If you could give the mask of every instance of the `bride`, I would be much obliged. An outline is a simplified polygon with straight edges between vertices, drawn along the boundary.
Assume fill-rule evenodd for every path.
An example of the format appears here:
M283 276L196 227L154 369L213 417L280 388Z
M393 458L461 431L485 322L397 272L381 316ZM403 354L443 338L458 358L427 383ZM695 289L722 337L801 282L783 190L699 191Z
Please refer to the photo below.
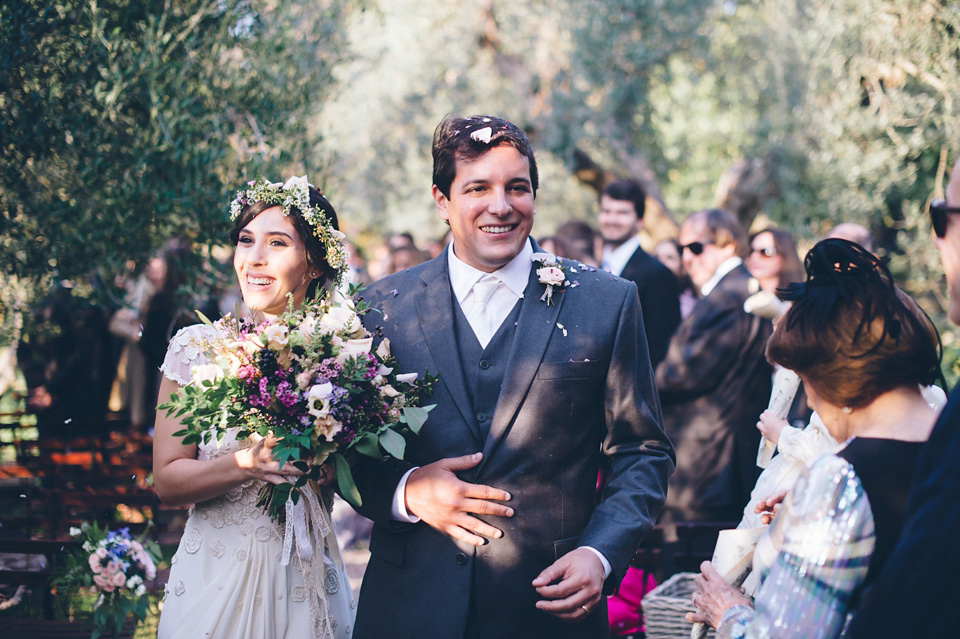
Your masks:
M173 558L159 625L159 639L187 637L234 638L239 637L286 638L347 638L351 633L356 607L329 518L332 490L320 490L328 520L320 528L330 529L321 548L313 548L312 559L294 553L287 566L282 563L285 529L256 507L257 493L266 481L277 485L303 473L288 463L281 466L273 458L274 437L241 440L228 436L208 444L186 445L174 433L182 428L177 419L160 412L155 426L154 471L157 494L166 505L193 505L178 549ZM234 265L245 304L253 311L255 321L274 318L287 308L289 293L297 306L327 283L338 281L343 252L336 214L329 202L304 178L291 178L286 184L250 183L251 189L241 192L230 207L235 224L229 237L236 247ZM218 329L205 324L185 328L172 339L161 369L164 375L159 394L162 402L191 381L191 370L208 362L201 343Z

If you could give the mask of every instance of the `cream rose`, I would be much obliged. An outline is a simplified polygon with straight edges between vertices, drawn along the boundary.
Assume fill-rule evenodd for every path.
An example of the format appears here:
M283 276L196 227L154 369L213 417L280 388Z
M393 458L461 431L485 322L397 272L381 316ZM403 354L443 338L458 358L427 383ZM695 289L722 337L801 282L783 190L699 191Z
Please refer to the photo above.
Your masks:
M191 371L191 377L194 382L199 384L205 381L216 381L223 377L223 369L219 366L215 364L207 364L193 367Z
M546 266L537 270L538 281L543 284L555 286L561 285L565 281L565 276L563 272L560 268L551 266Z
M288 344L288 328L281 324L271 324L265 328L263 334L267 341L267 345L274 350L280 350Z

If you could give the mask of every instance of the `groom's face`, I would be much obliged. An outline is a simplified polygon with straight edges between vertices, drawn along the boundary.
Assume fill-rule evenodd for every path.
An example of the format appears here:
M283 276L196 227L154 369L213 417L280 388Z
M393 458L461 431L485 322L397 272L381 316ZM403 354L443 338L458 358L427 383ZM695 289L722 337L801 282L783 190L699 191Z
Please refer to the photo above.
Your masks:
M451 185L449 199L434 185L433 192L440 217L449 222L454 238L454 250L457 258L483 272L493 272L510 262L522 249L532 229L535 207L528 159L510 145L501 145L491 149L471 162L457 159L455 176Z

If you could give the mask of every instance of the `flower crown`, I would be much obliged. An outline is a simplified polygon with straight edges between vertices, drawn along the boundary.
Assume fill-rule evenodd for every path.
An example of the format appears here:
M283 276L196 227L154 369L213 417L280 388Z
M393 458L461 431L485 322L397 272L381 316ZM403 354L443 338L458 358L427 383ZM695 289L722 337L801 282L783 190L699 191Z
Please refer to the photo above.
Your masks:
M257 201L281 206L283 216L289 216L292 208L298 209L324 247L328 265L335 270L334 285L338 284L347 268L348 254L344 243L345 235L333 227L324 210L319 207L310 204L309 182L305 176L291 177L285 183L270 182L263 178L247 182L247 189L238 191L230 206L230 220L236 220L244 206Z

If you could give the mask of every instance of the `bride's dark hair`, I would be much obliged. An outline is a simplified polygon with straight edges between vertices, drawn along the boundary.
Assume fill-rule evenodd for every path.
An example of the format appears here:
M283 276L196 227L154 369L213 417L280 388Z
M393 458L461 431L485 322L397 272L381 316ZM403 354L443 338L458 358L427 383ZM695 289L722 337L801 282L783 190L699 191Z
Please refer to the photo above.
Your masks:
M320 287L337 277L337 270L328 264L326 247L314 234L313 229L296 206L291 206L289 217L305 247L309 266L320 274L308 284L306 295L307 299L315 298ZM253 201L243 206L228 237L235 247L239 242L240 231L265 210L279 205L261 201ZM338 218L334 208L315 186L309 186L310 205L321 209L333 228L339 230Z
M778 324L767 345L767 358L802 375L826 401L838 406L858 407L869 404L880 394L901 386L928 385L943 378L940 368L941 348L939 336L931 320L908 295L896 287L889 270L879 259L855 243L840 239L827 239L816 244L804 258L807 280L777 290L781 298L794 304Z

